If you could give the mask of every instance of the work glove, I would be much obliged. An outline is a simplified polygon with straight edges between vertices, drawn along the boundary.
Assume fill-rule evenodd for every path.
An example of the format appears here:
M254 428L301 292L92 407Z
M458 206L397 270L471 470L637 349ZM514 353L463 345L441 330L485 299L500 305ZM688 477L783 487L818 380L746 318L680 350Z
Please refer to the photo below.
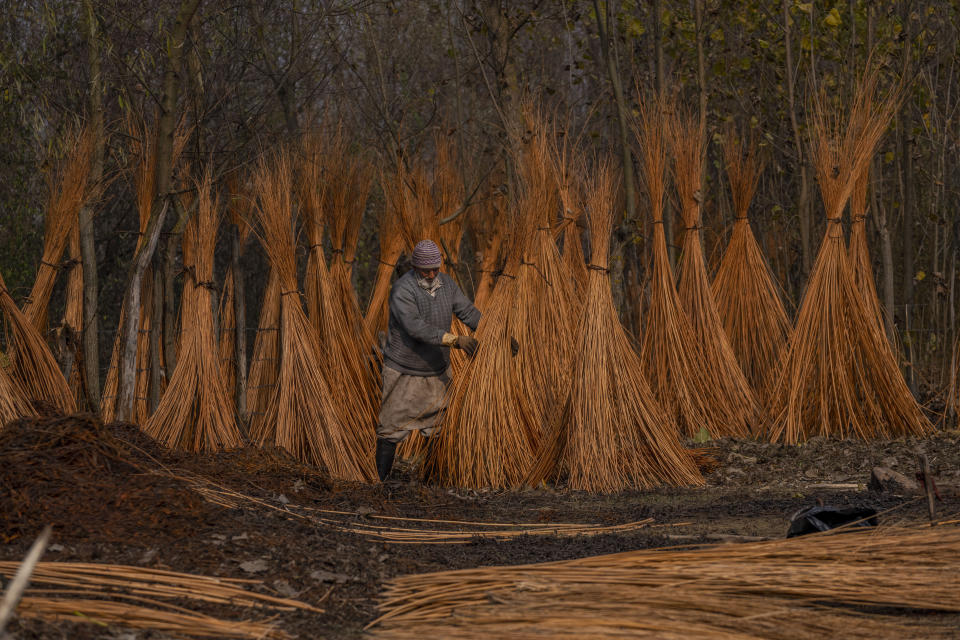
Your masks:
M445 333L442 338L442 344L449 347L463 349L469 357L473 357L478 347L478 343L476 339L470 336L460 336L449 333Z

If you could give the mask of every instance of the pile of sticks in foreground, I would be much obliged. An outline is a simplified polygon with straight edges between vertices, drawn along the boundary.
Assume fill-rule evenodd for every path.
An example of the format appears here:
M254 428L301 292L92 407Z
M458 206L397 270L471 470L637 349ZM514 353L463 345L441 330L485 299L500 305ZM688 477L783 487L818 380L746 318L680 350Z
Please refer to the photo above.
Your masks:
M200 613L186 606L186 601L205 606L227 606L266 613L301 611L323 613L320 609L299 601L267 595L248 590L261 582L194 575L132 566L73 563L39 562L33 572L31 583L18 607L18 614L26 618L33 617L48 620L69 620L100 625L115 624L133 628L150 629L177 635L223 638L287 638L287 634L277 628L271 620L250 620L246 611L241 619L229 620ZM0 576L11 578L16 573L19 562L0 562Z
M840 628L846 638L922 638L955 637L941 614L960 612L960 575L954 570L960 560L960 528L948 524L934 527L870 529L812 535L792 539L685 550L647 550L536 565L484 568L402 577L390 582L380 605L381 617L373 622L374 637L388 639L435 637L453 638L635 638L743 638L788 639L833 637ZM865 615L868 607L883 607L883 614Z

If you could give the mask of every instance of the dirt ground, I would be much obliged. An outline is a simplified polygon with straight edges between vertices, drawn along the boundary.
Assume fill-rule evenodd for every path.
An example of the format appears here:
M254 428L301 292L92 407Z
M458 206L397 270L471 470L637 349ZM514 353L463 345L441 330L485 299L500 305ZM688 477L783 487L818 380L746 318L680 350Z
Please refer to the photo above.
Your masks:
M960 513L960 432L939 432L929 439L863 443L815 440L798 447L728 440L711 443L706 451L715 461L704 488L664 489L601 496L550 488L512 492L451 490L419 483L413 466L401 462L387 486L333 483L277 451L249 449L201 457L165 452L130 425L101 425L90 416L19 421L0 430L0 560L20 560L45 523L53 525L54 534L43 560L124 564L263 581L255 588L323 607L325 614L286 613L276 621L282 630L297 638L358 638L376 614L377 597L384 581L396 575L489 565L531 563L669 545L726 542L784 536L792 513L817 504L867 506L892 512L880 516L882 522L922 522L928 517L926 501L915 496L870 492L866 487L872 467L882 465L914 477L918 452L928 456L940 490L939 515ZM586 537L519 536L509 540L473 539L465 544L402 544L376 539L369 532L382 525L453 532L477 526L386 519L382 516L494 523L525 523L532 527L560 523L611 525L653 519L641 528ZM13 638L64 638L165 639L170 635L94 624L15 619L7 630ZM256 617L256 613L213 604L200 612L237 619ZM211 488L221 496L212 502Z

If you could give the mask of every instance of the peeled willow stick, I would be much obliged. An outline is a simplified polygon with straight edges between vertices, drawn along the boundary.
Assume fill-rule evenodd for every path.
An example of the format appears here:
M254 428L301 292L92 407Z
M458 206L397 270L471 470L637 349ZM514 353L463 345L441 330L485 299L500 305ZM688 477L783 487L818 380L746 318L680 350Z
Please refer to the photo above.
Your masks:
M379 262L371 296L364 319L365 333L375 340L379 333L387 330L389 314L388 301L392 283L392 277L396 270L396 265L403 251L404 241L398 226L398 214L394 191L398 185L391 183L386 183L381 179L388 202L381 217L379 234L380 250Z
M848 260L840 219L857 177L864 172L898 104L897 91L881 99L877 96L878 69L869 70L859 82L845 123L823 94L813 103L811 128L812 157L827 217L826 233L812 271L787 351L784 355L769 402L767 430L771 440L792 444L816 435L843 438L890 438L927 433L931 426L905 384L882 329L858 289Z
M235 406L223 382L218 360L212 357L217 351L213 312L213 263L218 223L216 202L212 193L212 181L209 171L198 185L196 213L186 225L184 237L184 263L187 269L181 308L182 327L176 368L156 411L144 425L144 431L150 436L172 448L198 453L237 447L243 443L237 426Z
M856 285L868 309L870 318L875 321L881 331L885 331L885 316L878 297L866 234L867 194L869 174L869 164L855 179L850 202L850 211L851 221L848 253L852 274Z
M504 212L505 204L503 195L491 192L487 197L474 207L469 220L473 237L476 245L475 249L479 260L478 269L480 276L475 290L474 303L482 312L493 289L495 281L495 271L501 259L501 250L505 233L504 224L508 216Z
M781 300L779 288L751 229L748 215L749 205L757 186L763 168L752 142L746 149L735 137L731 130L724 146L724 155L732 196L735 219L729 244L711 286L723 327L742 370L761 403L765 404L781 353L787 344L791 325Z
M668 256L663 224L664 181L667 157L665 140L667 120L663 112L667 105L640 101L640 116L636 131L653 220L650 295L646 329L642 342L641 359L652 390L663 408L677 423L681 434L694 436L704 429L712 435L729 432L724 417L714 411L714 406L722 406L727 400L717 394L705 372L704 359L688 316L681 305Z
M60 170L56 175L48 176L50 195L45 221L44 247L39 269L31 292L23 307L24 314L42 336L47 330L47 315L49 302L57 276L61 268L60 260L67 246L71 231L78 223L78 213L90 196L91 190L88 185L94 142L93 130L85 128L79 132L70 145Z
M559 203L551 154L551 132L546 122L531 112L528 116L529 142L518 162L526 191L520 215L530 219L528 226L532 231L526 244L517 279L517 304L514 318L514 336L521 346L513 368L519 404L525 423L531 430L531 449L536 450L554 411L566 401L570 382L570 370L574 356L573 323L579 306L575 300L572 277L565 267L553 237L553 225Z
M375 638L594 638L682 638L809 640L837 635L836 629L844 629L843 636L862 639L952 637L951 618L922 612L960 612L960 601L955 597L960 581L953 568L960 560L960 528L947 525L921 528L865 528L772 541L691 549L650 549L564 561L516 566L487 567L398 577L388 583L379 604L380 617L369 625Z
M696 115L679 111L668 122L674 153L673 176L678 193L682 218L685 226L679 272L678 292L681 305L686 312L702 355L703 373L714 394L711 410L715 417L711 436L745 436L751 432L758 418L759 410L756 399L739 365L725 333L712 293L699 231L701 224L701 186L704 158L704 125Z
M0 310L6 322L8 330L8 356L10 363L9 374L28 400L49 403L64 413L76 413L76 404L69 386L46 342L34 325L20 310L11 296L1 275L0 277Z
M434 445L430 450L422 468L424 478L447 485L468 488L497 487L517 487L521 485L533 462L532 443L536 436L525 424L519 408L519 391L514 382L510 339L516 329L514 325L517 303L517 274L525 242L531 236L533 216L519 217L514 213L507 228L511 231L504 270L485 309L475 335L480 344L477 352L459 376L454 379L448 392L448 404L438 432L433 436Z
M342 256L348 224L332 213L325 223L323 208L344 207L343 195L334 195L339 187L335 186L332 177L338 170L330 165L334 162L324 156L331 151L324 150L318 136L310 135L303 140L303 158L297 178L297 189L302 207L301 212L309 246L308 259L304 281L308 317L318 337L323 365L323 376L333 396L333 402L339 407L350 407L344 426L361 442L364 448L372 451L375 444L379 385L378 372L372 367L369 346L362 334L356 300L350 281L349 270ZM335 248L339 247L340 258L334 252L334 268L328 270L323 252L323 229L332 228L334 221L339 229L339 242L331 240Z
M615 492L634 487L647 488L663 485L703 484L703 480L696 465L679 440L677 427L655 400L643 374L641 361L632 348L631 339L621 324L613 300L609 278L609 245L620 180L607 161L601 161L593 170L594 175L585 188L593 252L582 311L573 337L577 356L572 363L572 380L570 392L553 419L550 434L527 481L534 485L566 474L570 488L595 492Z
M263 421L269 399L274 393L276 386L280 360L280 337L279 333L280 311L280 284L276 271L271 267L263 296L251 360L246 397L247 410L251 423L251 438L260 441L273 441L275 425ZM260 433L257 428L266 429Z
M253 175L261 205L255 210L262 231L264 247L280 285L280 364L276 385L263 416L256 416L251 431L260 436L261 445L271 433L275 444L287 450L299 460L322 467L336 479L373 482L377 476L374 468L372 451L364 447L357 434L346 427L346 413L352 408L337 405L324 377L321 345L302 308L297 283L292 202L293 175L287 152L279 151L271 161L262 160Z
M224 381L224 386L231 397L240 398L239 393L246 393L246 384L238 386L238 371L246 369L245 348L243 348L242 363L238 362L238 344L243 345L246 338L241 331L242 322L238 323L236 281L237 273L240 269L239 261L252 230L248 221L251 199L248 194L242 193L237 176L233 175L228 180L228 210L229 222L234 228L237 235L233 241L232 262L225 275L219 306L219 336L218 351L221 375ZM242 420L246 409L246 402L238 403L238 411ZM240 300L245 301L245 295L241 292ZM246 309L245 305L241 303L241 309ZM241 411L239 404L245 406Z

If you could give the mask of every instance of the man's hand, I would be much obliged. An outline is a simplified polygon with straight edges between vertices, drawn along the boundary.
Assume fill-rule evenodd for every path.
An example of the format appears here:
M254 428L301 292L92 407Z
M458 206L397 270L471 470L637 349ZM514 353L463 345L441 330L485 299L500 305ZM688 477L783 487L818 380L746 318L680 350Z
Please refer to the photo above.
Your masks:
M473 357L478 347L478 343L476 339L470 336L460 336L450 333L445 333L442 338L442 344L449 347L463 349L469 357Z
M470 336L458 336L456 346L465 351L468 356L472 358L476 353L478 346L478 341L474 338Z

